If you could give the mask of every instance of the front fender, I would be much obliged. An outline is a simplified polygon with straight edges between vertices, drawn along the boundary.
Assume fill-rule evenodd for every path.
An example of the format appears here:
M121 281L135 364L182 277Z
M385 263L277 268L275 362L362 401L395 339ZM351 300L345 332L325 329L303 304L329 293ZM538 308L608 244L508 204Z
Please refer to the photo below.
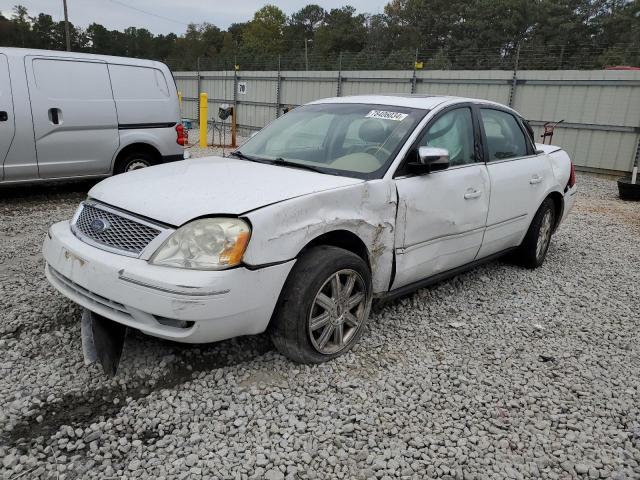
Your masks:
M394 184L388 180L374 180L349 186L298 197L261 208L244 215L252 223L252 236L244 258L245 263L252 265L261 265L289 260L296 257L305 246L320 235L338 230L346 230L358 236L367 247L372 273L374 294L387 291L391 277L393 260L395 219L397 207L397 196Z

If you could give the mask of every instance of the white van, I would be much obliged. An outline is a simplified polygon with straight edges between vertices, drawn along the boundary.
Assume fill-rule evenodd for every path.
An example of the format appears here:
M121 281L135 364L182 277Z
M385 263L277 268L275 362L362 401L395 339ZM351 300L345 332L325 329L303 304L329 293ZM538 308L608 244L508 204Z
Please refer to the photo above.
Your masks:
M128 58L30 49L0 48L0 184L84 177L102 177L183 158L186 135L180 121L180 111L175 83L168 67L160 62Z

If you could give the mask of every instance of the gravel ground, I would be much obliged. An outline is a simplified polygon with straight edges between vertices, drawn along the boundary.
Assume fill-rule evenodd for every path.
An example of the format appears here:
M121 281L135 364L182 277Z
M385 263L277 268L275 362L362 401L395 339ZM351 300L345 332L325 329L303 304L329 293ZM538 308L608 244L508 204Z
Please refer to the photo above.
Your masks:
M84 366L80 340L80 310L47 285L39 249L48 224L70 217L91 184L81 183L58 187L25 187L0 190L0 469L2 478L155 478L319 479L334 478L564 479L583 478L640 479L640 338L639 325L640 204L618 201L615 181L579 174L580 192L576 208L553 240L544 267L532 272L501 262L493 263L377 309L360 344L343 358L318 366L297 366L276 353L265 335L245 337L203 346L185 346L132 333L128 338L118 376L108 380L96 366Z
M226 155L234 150L230 148L208 147L202 149L199 145L199 129L191 129L189 132L189 145L188 150L192 158L196 158L211 155ZM231 140L231 135L228 130L225 137L220 137L220 133L216 132L215 137L215 143L221 143L225 140L228 145ZM240 146L249 138L237 134L236 143ZM212 143L214 139L212 132L210 131L207 138L208 143Z

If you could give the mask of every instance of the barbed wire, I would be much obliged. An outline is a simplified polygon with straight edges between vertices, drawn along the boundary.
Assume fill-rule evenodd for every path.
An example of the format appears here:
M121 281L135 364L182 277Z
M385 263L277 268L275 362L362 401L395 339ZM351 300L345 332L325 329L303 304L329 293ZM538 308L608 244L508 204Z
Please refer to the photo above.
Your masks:
M413 70L414 68L426 70L459 70L463 69L484 70L511 70L515 68L522 69L540 69L545 70L568 69L600 69L617 65L640 66L640 46L636 44L618 44L610 46L596 46L588 44L556 45L536 45L524 44L519 47L503 48L474 47L463 49L446 48L414 51L404 50L386 53L368 51L321 54L313 53L306 55L302 52L279 55L221 55L214 58L201 57L190 60L181 59L167 59L166 63L174 70L208 71L235 70L309 70L313 71L328 70Z

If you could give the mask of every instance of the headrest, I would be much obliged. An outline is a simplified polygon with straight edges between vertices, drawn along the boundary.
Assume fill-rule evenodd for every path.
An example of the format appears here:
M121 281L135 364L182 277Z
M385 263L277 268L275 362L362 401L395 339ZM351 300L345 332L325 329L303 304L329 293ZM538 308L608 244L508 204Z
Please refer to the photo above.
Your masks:
M368 119L361 124L359 128L358 134L361 139L368 143L376 143L380 144L384 143L387 137L387 131L384 125L381 121L372 119Z

